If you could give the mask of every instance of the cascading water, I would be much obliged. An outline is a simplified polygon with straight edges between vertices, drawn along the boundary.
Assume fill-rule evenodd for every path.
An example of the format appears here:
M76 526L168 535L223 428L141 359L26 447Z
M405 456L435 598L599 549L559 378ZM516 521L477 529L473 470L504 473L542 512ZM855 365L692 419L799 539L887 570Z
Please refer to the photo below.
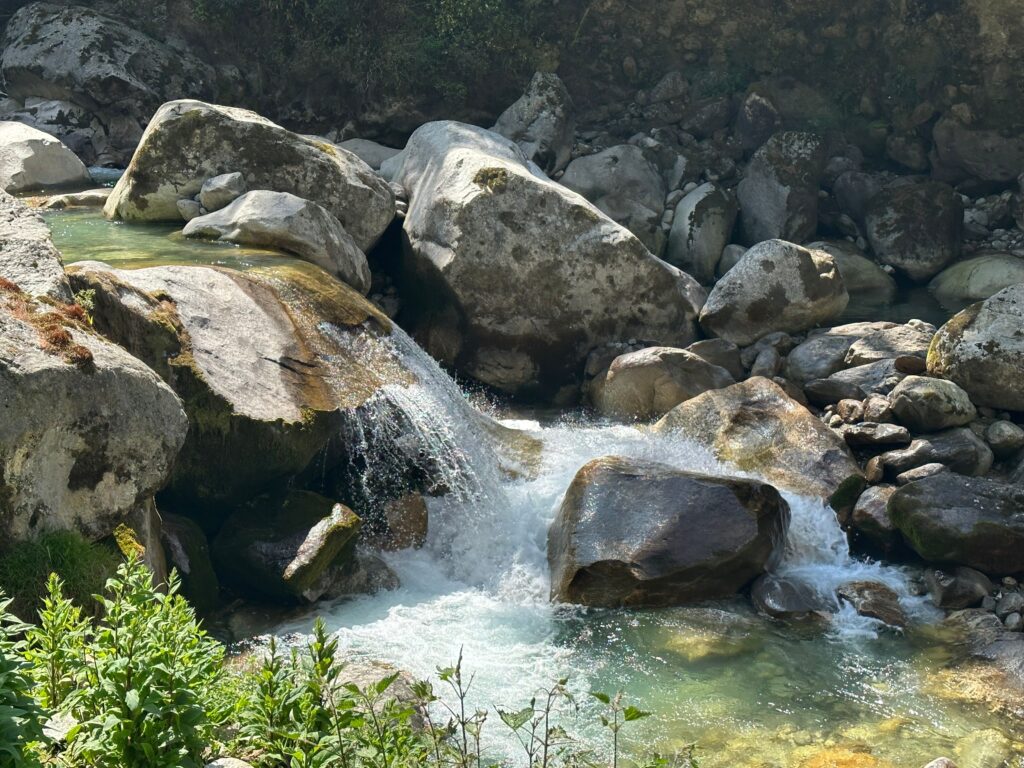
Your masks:
M644 707L660 712L657 727L643 732L666 750L695 738L700 744L720 739L723 722L740 734L738 743L761 740L765 723L807 721L818 727L808 738L823 738L834 721L905 717L920 705L910 694L917 677L903 640L846 606L833 617L825 639L789 638L786 631L754 615L744 599L716 607L654 611L597 611L550 604L545 535L576 470L594 457L614 455L657 461L683 469L715 474L736 474L683 436L660 435L641 428L567 420L546 426L534 421L503 422L543 444L537 464L517 479L509 477L502 445L456 384L398 328L392 337L395 357L417 376L415 385L389 387L362 414L359 429L367 446L397 444L421 450L450 493L429 500L430 530L422 550L392 553L386 558L403 583L397 591L335 605L326 617L350 653L385 659L424 678L462 654L466 668L476 675L471 703L476 706L521 706L540 687L568 674L579 691L623 689ZM786 493L791 509L790 532L778 572L828 593L854 579L881 582L895 590L911 616L927 617L922 600L911 596L903 571L853 559L833 512L818 501ZM921 733L961 732L959 721L931 717ZM748 665L757 670L748 681L737 678ZM281 631L304 631L309 625L297 622ZM715 669L710 660L723 657L731 663Z

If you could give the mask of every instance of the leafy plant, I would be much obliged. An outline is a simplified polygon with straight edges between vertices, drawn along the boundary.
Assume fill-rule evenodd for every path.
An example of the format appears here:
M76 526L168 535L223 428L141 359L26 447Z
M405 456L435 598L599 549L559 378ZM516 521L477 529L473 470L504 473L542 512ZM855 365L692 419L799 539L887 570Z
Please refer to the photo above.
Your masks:
M42 705L52 710L59 710L77 690L86 665L86 644L90 635L90 622L82 616L81 609L64 596L64 584L58 575L52 572L47 582L47 595L43 599L43 606L39 613L39 623L27 631L25 657L32 667L33 677L39 685L36 694Z
M571 706L574 715L577 710L575 699L567 687L568 678L563 678L550 688L541 689L539 697L532 698L528 706L516 711L497 710L500 719L513 733L522 746L527 758L527 766L539 768L547 768L555 758L562 758L573 741L562 726L555 723L553 719L560 704Z
M612 733L612 768L618 768L620 747L619 742L619 734L625 723L636 721L647 717L652 713L643 711L633 706L624 704L623 699L623 694L621 691L612 696L602 692L591 692L591 695L605 706L605 713L600 716L601 724Z
M11 602L0 590L0 765L18 768L39 764L32 750L33 744L45 742L42 725L46 715L33 697L34 682L30 673L31 666L23 657L25 642L19 638L28 629L9 610Z
M150 572L137 557L128 558L106 585L105 596L100 598L104 615L89 637L85 664L79 689L69 697L70 710L79 722L68 735L73 754L100 768L128 766L199 766L205 749L214 737L211 691L218 684L223 664L223 648L198 627L193 610L178 593L179 579L172 573L164 594L155 589Z

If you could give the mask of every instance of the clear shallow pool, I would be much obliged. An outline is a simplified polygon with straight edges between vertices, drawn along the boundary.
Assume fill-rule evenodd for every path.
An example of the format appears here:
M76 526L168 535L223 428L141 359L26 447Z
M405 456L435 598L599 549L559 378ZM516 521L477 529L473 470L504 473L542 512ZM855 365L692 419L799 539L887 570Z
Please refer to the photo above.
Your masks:
M683 438L658 437L642 429L569 420L505 422L543 441L542 460L528 479L507 480L485 434L458 419L465 396L403 333L395 332L395 353L416 370L422 383L394 394L417 424L431 433L441 464L458 477L459 497L432 501L429 539L425 549L386 555L403 582L397 591L318 608L350 654L387 660L423 678L463 653L465 670L476 674L471 701L479 706L523 706L537 688L568 675L586 708L581 718L565 725L596 750L607 742L595 723L586 690L625 691L631 702L656 714L625 733L630 750L670 752L694 741L704 768L806 768L917 767L942 754L955 758L961 768L1019 768L1024 758L1024 731L1021 724L964 699L973 687L956 674L964 649L934 627L935 616L922 599L913 597L902 570L851 559L833 514L816 502L789 495L794 520L783 569L826 590L852 579L879 579L897 591L914 623L900 635L846 610L824 626L787 627L754 615L746 599L710 606L653 611L589 611L549 604L545 547L547 527L573 474L589 459L610 454L641 457L708 472L727 471ZM268 252L182 240L173 227L111 224L90 211L47 214L66 262L98 258L121 267L200 262L240 268L285 258ZM509 752L510 744L493 714L485 729L485 740L496 754ZM307 632L314 618L313 613L274 626L278 633Z

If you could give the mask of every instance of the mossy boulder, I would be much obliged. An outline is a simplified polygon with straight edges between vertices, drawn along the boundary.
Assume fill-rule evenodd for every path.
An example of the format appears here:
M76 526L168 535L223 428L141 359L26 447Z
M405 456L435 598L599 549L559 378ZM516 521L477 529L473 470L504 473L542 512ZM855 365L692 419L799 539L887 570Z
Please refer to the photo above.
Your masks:
M201 266L173 266L121 271L94 262L77 263L70 272L76 290L95 290L94 327L149 364L179 393L189 418L189 435L170 482L168 494L187 506L214 507L238 505L271 485L301 472L341 429L343 411L357 408L387 383L410 383L413 377L394 362L386 338L392 327L389 320L353 290L306 263L283 261L281 266L242 272ZM346 345L356 337L363 340L365 350Z
M215 566L226 581L243 592L277 600L313 602L324 596L330 577L329 570L355 569L355 546L361 521L348 507L306 490L285 493L260 496L237 510L226 522L213 544Z
M197 195L208 178L239 171L244 177L247 188L286 192L320 204L337 218L363 251L374 244L395 216L394 195L386 182L354 154L328 142L310 139L291 132L250 111L189 100L166 102L153 116L128 167L103 209L108 218L155 221L182 221L176 201Z
M837 512L849 511L865 484L862 472L842 439L772 381L762 377L755 377L729 387L704 393L674 408L654 426L655 432L681 434L710 450L719 460L761 477L779 488L828 501Z
M1024 283L1003 289L983 302L972 305L951 318L936 334L928 351L927 366L929 375L950 379L965 390L974 404L1015 411L1024 411L1024 331Z
M946 471L903 486L890 497L887 507L888 516L917 554L929 562L966 565L990 574L1002 575L1024 572L1024 488L984 478L967 478Z
M752 480L705 476L656 463L616 457L597 458L579 470L548 533L548 555L552 576L552 599L594 606L654 606L677 605L733 595L760 574L773 560L789 526L789 507L773 486Z

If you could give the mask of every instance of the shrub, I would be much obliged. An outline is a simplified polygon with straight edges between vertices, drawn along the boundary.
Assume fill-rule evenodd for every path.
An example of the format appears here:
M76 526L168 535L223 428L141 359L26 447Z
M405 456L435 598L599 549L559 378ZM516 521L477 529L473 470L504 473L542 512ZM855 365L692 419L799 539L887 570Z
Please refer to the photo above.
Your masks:
M214 736L214 691L219 684L223 665L223 647L201 630L188 603L178 593L179 582L175 573L168 579L166 595L155 590L150 572L137 557L130 557L108 582L102 602L103 618L89 634L86 650L88 661L79 672L77 689L67 697L67 708L80 724L69 735L71 752L91 765L114 768L145 765L151 768L202 766L202 755Z
M0 765L16 768L38 764L32 753L32 745L44 741L42 728L44 713L33 698L34 682L30 674L31 665L24 659L25 641L17 639L28 629L9 612L11 602L0 589Z
M79 606L93 606L93 595L101 592L106 581L114 572L120 560L116 552L102 545L92 544L77 533L68 531L42 533L38 538L20 543L0 556L0 588L11 597L11 611L24 620L33 618L42 605L49 574L56 573L62 581L64 593Z

